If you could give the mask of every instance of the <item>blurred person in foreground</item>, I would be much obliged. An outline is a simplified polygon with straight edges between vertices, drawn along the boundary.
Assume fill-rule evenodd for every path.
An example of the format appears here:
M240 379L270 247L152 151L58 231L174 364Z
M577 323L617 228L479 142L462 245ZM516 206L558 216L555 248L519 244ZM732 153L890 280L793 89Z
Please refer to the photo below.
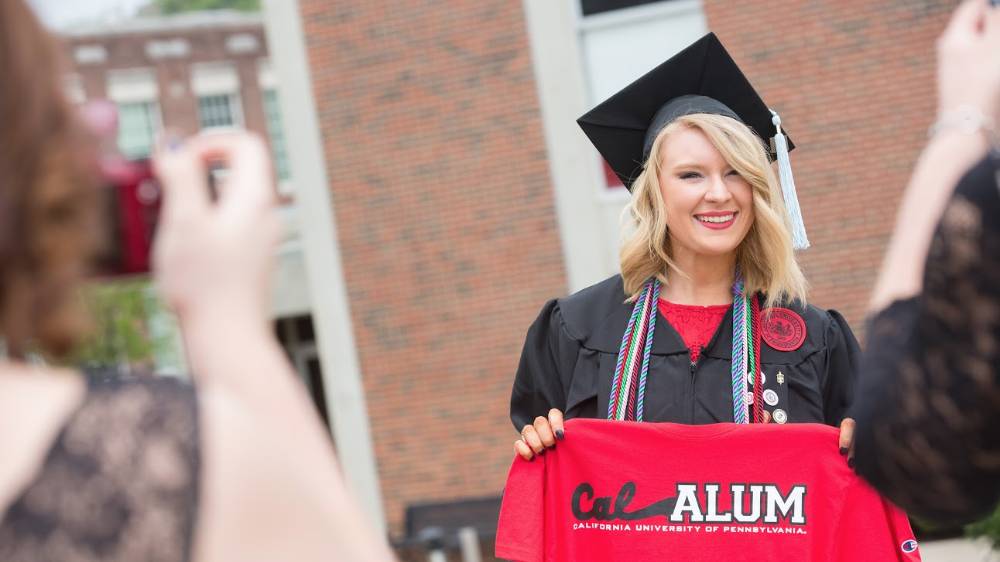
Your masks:
M872 300L869 339L852 414L856 419L856 459L858 472L911 515L941 523L967 522L990 511L1000 496L1000 193L1000 156L996 123L1000 112L1000 7L991 7L986 0L968 0L958 8L938 42L938 118L903 197L896 226Z
M269 162L263 143L254 136L232 133L171 142L156 155L156 169L163 185L165 201L155 252L155 274L163 295L178 315L198 390L176 380L141 378L113 381L89 380L73 369L31 365L22 359L30 352L63 358L84 331L78 289L94 246L95 216L92 139L77 125L74 112L63 97L57 47L22 0L0 2L0 72L6 83L0 95L0 332L11 359L0 363L0 555L5 562L123 560L162 562L214 560L390 560L391 554L369 529L343 484L329 438L271 333L265 308L271 257L279 237ZM217 202L210 202L206 180L206 162L224 161L231 170Z

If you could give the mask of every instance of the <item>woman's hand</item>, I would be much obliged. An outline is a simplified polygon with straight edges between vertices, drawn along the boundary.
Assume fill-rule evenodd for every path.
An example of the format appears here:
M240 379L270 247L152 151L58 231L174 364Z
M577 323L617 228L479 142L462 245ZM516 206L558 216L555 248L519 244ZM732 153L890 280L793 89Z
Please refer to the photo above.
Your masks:
M201 134L179 144L174 140L158 150L154 167L163 187L164 201L154 252L154 270L161 293L180 319L192 374L199 381L199 414L206 418L204 494L210 507L199 529L198 559L394 560L385 542L372 531L344 483L328 434L269 326L267 310L272 260L280 235L269 154L262 140L255 135L237 132ZM222 163L229 170L213 203L208 187L208 168L211 163ZM280 512L293 531L275 529L262 514ZM247 527L259 530L248 536ZM254 489L251 499L245 489Z
M1000 7L990 7L988 0L966 0L954 13L949 24L937 41L939 112L941 117L962 107L975 109L994 121L995 126L1000 107L1000 35Z
M269 154L264 143L257 135L240 132L200 134L182 143L170 141L158 150L154 164L164 192L164 201L153 253L154 272L162 295L179 317L182 327L195 317L232 315L230 322L248 321L253 323L266 322L272 259L280 234ZM208 182L209 163L222 163L229 171L219 186L217 201L211 201Z
M853 468L854 464L854 438L855 420L851 418L846 418L840 423L839 446L840 455L846 456L848 466Z
M896 300L912 297L922 292L924 267L934 230L960 177L987 153L989 145L986 134L968 134L967 126L996 130L1000 113L1000 38L1000 8L989 6L987 0L966 0L955 11L947 27L938 40L938 124L933 128L937 133L922 152L899 207L895 229L886 252L881 271L872 294L869 313L877 313Z
M536 454L543 454L546 449L555 447L556 441L564 439L565 434L562 411L554 408L549 411L548 417L537 416L532 425L525 425L521 432L522 438L515 442L515 453L526 460L532 460Z

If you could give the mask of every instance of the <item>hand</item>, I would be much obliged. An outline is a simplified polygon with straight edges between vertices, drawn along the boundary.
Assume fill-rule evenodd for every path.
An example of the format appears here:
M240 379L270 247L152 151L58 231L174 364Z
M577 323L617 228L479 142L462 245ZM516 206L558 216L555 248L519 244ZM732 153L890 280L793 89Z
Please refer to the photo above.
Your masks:
M268 153L262 139L249 133L228 132L197 135L182 144L161 147L155 157L154 166L164 192L164 202L153 252L154 273L162 295L178 316L183 326L191 317L213 313L217 316L238 315L233 320L266 320L272 258L280 236L279 220L275 212L275 196ZM211 202L207 180L209 162L222 162L228 169L228 175L219 187L217 202Z
M848 467L854 468L854 438L855 420L851 418L846 418L840 423L839 446L839 450L842 455L846 456Z
M532 460L536 454L543 454L546 449L555 447L557 439L562 440L565 434L562 411L554 408L549 411L548 417L537 416L532 425L525 425L521 432L522 438L515 442L515 453L528 461Z
M940 113L952 111L961 106L971 106L996 122L1000 106L1000 19L1000 8L991 7L987 0L967 0L954 11L950 22L937 42L939 107Z

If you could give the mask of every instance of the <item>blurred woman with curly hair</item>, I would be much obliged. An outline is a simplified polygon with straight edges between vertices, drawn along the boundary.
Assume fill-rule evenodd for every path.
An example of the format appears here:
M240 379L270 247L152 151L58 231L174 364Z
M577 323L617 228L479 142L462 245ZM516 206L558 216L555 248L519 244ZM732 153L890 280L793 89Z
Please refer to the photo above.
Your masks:
M265 306L270 264L279 236L269 161L263 141L248 134L230 133L168 142L155 159L165 195L154 257L156 278L164 297L178 315L197 388L177 380L148 377L109 381L87 379L75 370L24 362L25 355L64 358L87 328L78 292L95 249L97 228L94 143L63 96L58 49L23 0L5 0L0 3L0 124L0 334L10 357L0 367L0 561L21 562L44 560L176 562L194 560L389 560L392 555L367 526L344 487L328 435L273 336ZM226 163L230 188L212 202L205 181L208 161Z

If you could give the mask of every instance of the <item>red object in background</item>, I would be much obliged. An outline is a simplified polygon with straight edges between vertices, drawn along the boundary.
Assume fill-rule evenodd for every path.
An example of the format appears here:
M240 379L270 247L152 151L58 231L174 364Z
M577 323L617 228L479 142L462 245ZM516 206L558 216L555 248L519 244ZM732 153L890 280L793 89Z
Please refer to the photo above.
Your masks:
M118 106L107 100L95 99L83 104L79 109L81 119L97 141L97 160L98 172L103 180L100 195L102 214L100 218L101 237L95 263L96 274L103 277L113 277L144 274L150 272L151 262L150 255L159 213L161 197L160 187L155 179L149 159L130 160L120 153L117 144L118 124Z
M621 189L625 187L616 174L608 164L607 162L602 159L602 164L606 182L606 186L610 189Z
M153 175L151 162L147 160L127 160L119 158L109 158L101 162L101 171L107 183L102 194L104 214L102 218L103 238L97 262L98 273L103 276L121 276L149 273L151 265L151 250L161 203L160 187Z

